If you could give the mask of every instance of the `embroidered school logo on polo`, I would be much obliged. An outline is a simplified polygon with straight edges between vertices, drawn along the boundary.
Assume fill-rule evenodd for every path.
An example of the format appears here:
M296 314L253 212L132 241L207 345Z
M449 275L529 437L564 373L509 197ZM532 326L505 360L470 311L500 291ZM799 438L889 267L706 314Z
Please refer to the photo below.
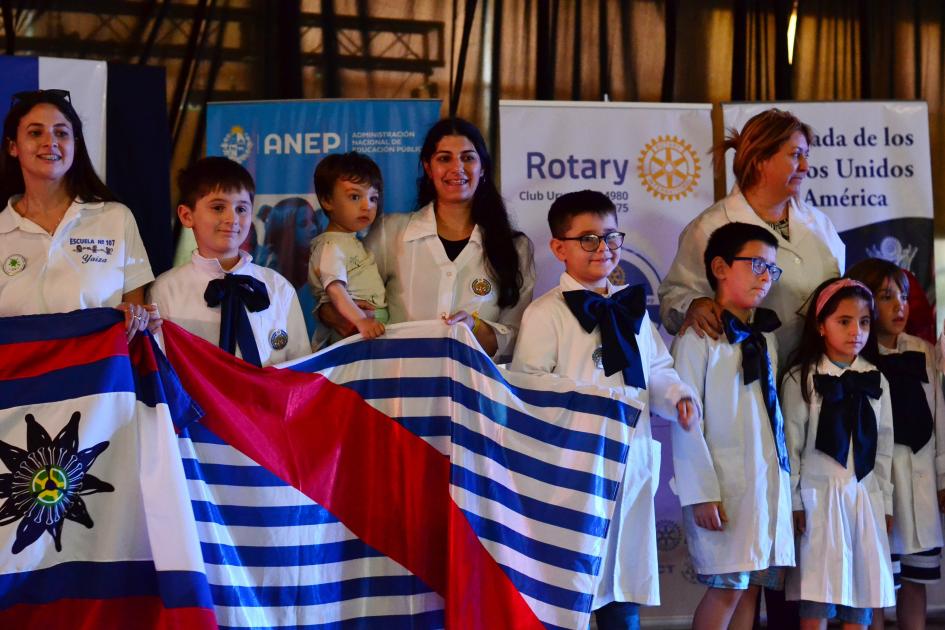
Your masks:
M14 254L7 257L4 261L3 266L3 270L6 275L11 276L17 275L19 273L26 267L26 258L20 254Z
M269 333L269 343L274 350L280 350L286 347L288 340L288 336L286 331L281 329L275 329Z
M92 263L108 263L110 256L114 253L116 245L115 239L79 237L70 237L68 245L69 249L77 254L83 264Z
M472 281L471 288L474 293L479 296L483 296L487 295L491 292L492 288L491 282L485 278L477 278Z

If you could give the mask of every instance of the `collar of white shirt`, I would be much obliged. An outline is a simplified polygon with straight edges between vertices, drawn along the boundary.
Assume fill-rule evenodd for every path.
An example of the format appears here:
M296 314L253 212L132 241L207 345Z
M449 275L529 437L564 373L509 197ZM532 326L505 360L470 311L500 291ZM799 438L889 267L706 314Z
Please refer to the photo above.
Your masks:
M200 255L198 251L194 250L192 254L192 262L195 268L200 272L213 277L221 277L227 273L237 273L251 263L252 259L251 255L241 250L239 252L239 260L234 267L229 270L224 270L216 258L206 258Z
M43 229L33 222L23 217L13 208L13 204L20 199L23 195L15 195L9 199L7 206L0 214L0 233L8 233L18 229L28 232L48 234ZM105 202L85 203L74 199L60 223L65 224L77 217L78 215L100 210L104 208Z
M407 242L424 238L438 236L433 202L412 213L407 226L404 231L403 240ZM479 226L475 225L468 241L476 243L481 245L481 234Z
M560 277L559 286L562 292L576 290L588 290L570 275L566 272L563 272ZM617 290L618 290L624 287L613 285L608 278L606 281L606 296L610 296Z

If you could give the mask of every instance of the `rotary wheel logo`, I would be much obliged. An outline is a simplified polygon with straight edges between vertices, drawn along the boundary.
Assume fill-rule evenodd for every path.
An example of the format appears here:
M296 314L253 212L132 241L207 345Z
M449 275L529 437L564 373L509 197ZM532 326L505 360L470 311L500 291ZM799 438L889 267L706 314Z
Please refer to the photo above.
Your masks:
M701 171L699 158L690 144L674 136L659 136L647 144L638 157L638 172L641 182L654 197L672 201L680 199L688 195L699 181Z
M671 520L658 520L656 524L657 546L659 551L664 552L668 552L673 550L679 546L682 541L683 536L681 527L675 522Z
M27 449L23 450L13 445L0 441L0 459L10 472L0 474L0 499L7 499L0 507L0 527L19 521L12 549L12 554L17 554L40 538L44 530L52 536L57 551L62 551L61 538L64 521L71 520L92 529L93 523L82 496L102 492L114 492L114 486L88 473L96 458L109 446L107 440L84 450L78 450L78 427L81 413L75 412L60 433L53 440L31 413L25 416L27 427Z

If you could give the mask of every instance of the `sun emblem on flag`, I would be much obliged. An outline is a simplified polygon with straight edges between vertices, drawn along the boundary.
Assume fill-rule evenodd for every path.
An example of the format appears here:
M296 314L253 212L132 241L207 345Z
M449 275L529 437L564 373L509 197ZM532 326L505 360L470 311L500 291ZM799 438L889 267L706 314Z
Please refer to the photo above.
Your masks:
M71 520L90 528L94 525L81 496L104 492L114 492L114 486L88 473L96 458L110 445L106 440L84 450L78 450L78 428L81 414L77 410L59 434L53 440L31 413L25 416L27 427L27 446L25 450L0 440L0 460L10 472L0 474L0 499L7 499L0 507L0 527L20 520L11 552L18 553L33 543L46 531L53 537L57 551L62 551L61 536L64 520Z

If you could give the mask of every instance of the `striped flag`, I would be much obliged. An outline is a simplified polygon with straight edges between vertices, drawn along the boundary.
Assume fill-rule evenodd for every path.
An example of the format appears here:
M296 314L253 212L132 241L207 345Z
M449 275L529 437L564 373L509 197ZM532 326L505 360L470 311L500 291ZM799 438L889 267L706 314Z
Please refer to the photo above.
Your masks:
M153 352L151 337L137 337L129 354L122 313L114 309L96 309L60 315L0 318L0 628L59 628L170 627L203 628L216 626L192 511L187 508L186 484L170 416L183 423L196 416L196 409L179 387L163 356Z
M167 354L188 390L206 411L205 418L182 433L182 449L218 619L226 627L314 626L359 620L367 627L586 627L605 537L626 458L628 437L640 411L609 391L578 387L566 379L515 374L496 367L481 351L466 328L426 322L391 327L381 339L350 341L290 365L291 370L254 369L171 326L164 330Z
M168 323L164 331L166 349L180 383L143 337L127 352L114 311L102 310L0 321L0 393L4 402L0 411L0 501L0 626L56 628L83 617L102 627L218 626L231 628L336 627L586 628L592 592L637 409L611 391L578 387L565 379L512 374L492 365L466 329L429 322L394 326L378 341L351 340L282 369L250 367ZM36 465L27 491L13 470L25 457L14 454L69 446L82 463L87 487ZM85 512L62 509L64 527L22 526L25 491L35 505L62 496L82 499ZM80 411L75 439L69 428L73 411ZM27 413L44 427L36 431Z

